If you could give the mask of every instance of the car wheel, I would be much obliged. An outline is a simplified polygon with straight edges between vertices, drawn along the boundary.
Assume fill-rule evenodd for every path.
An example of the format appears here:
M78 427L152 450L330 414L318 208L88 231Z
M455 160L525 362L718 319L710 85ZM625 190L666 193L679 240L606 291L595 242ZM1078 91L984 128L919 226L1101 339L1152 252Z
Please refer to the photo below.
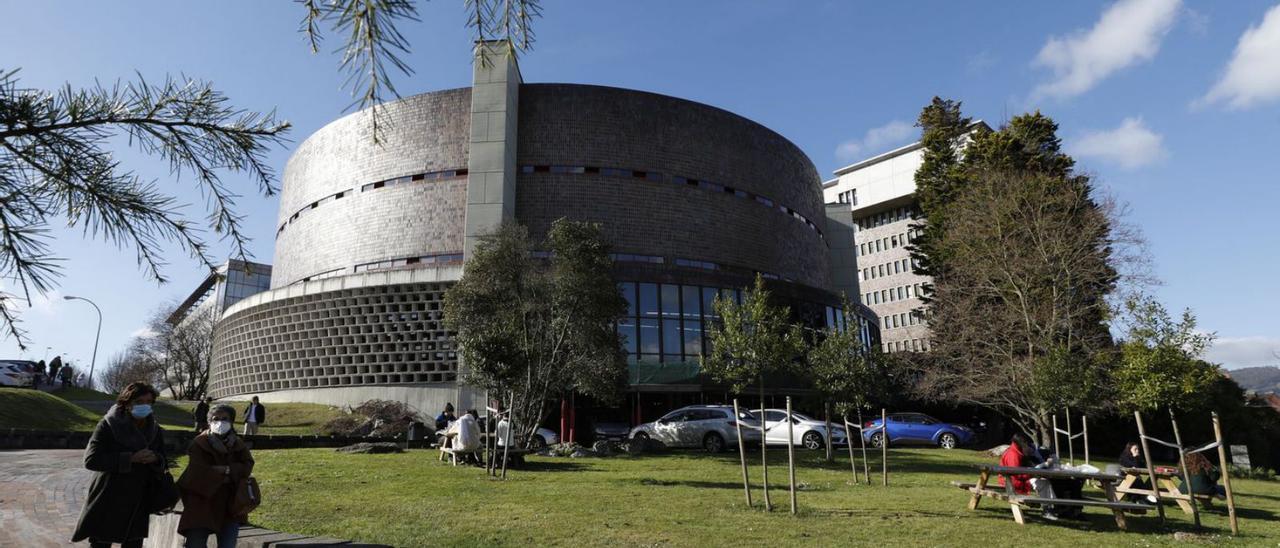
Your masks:
M709 433L704 437L702 445L705 450L709 453L718 453L724 450L725 446L725 441L718 433Z
M947 449L954 449L958 443L955 435L951 433L944 433L939 437L938 444L940 448Z
M802 438L802 443L803 447L809 450L818 450L824 447L823 439L821 434L817 432L812 431L805 434Z
M532 437L530 445L530 449L534 451L540 451L546 448L547 444L546 439L542 435L536 434Z
M871 446L875 448L880 448L883 443L883 433L876 433L871 436L870 441Z
M645 431L641 431L635 433L632 437L632 439L647 441L651 438Z

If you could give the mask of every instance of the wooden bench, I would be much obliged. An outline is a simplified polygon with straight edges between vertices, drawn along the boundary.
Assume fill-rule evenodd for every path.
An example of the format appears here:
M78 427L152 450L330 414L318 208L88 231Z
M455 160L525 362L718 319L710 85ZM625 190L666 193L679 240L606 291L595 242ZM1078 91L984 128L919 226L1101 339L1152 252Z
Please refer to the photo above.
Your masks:
M977 484L953 481L952 485L971 493L968 509L976 510L982 497L987 497L1008 502L1015 522L1025 524L1023 510L1034 505L1076 506L1081 507L1099 507L1111 509L1118 527L1126 529L1125 512L1145 512L1152 507L1144 504L1119 501L1116 489L1116 483L1122 480L1122 476L1108 474L1032 468L993 466L979 466L980 475ZM1101 484L1107 500L1086 499L1046 498L1029 495L1018 494L1013 491L1011 476L1024 475L1045 479L1071 479L1085 481L1092 480ZM992 474L1006 477L1004 490L988 488L987 484Z
M1189 515L1193 513L1190 501L1192 496L1206 508L1211 508L1214 496L1206 494L1194 494L1190 496L1180 491L1177 482L1182 479L1178 470L1174 469L1167 469L1156 472L1160 500L1173 500L1184 513ZM1138 488L1133 486L1138 480L1150 474L1146 469L1134 468L1124 468L1122 471L1124 478L1116 488L1117 492L1123 495L1153 496L1157 494L1150 488Z

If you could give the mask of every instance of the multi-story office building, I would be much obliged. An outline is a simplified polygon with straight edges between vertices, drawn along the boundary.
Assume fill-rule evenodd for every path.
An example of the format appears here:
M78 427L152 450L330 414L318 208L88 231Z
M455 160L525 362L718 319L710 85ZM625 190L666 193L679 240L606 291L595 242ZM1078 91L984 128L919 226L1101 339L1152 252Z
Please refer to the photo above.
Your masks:
M914 311L921 306L920 293L928 278L917 273L906 246L915 239L911 226L918 215L914 175L922 160L921 144L915 143L853 164L835 171L836 178L823 184L824 197L827 203L837 203L851 209L855 232L855 249L859 286L858 300L873 311L880 329L882 349L887 352L928 350L928 329Z
M458 382L462 368L454 336L442 322L442 301L448 287L461 276L478 237L505 220L523 223L537 242L558 218L599 222L614 250L614 273L631 307L618 324L631 368L630 401L640 413L639 396L666 404L696 402L710 393L719 401L725 392L698 373L698 358L705 348L707 326L716 319L709 305L714 295L735 296L759 273L800 322L816 328L831 326L858 329L867 345L876 345L879 322L860 306L858 326L843 326L840 293L859 295L852 223L844 206L824 206L819 175L811 160L789 140L754 122L714 107L653 93L589 85L525 83L501 45L481 44L495 49L487 64L476 64L472 87L426 93L382 105L382 142L373 143L368 113L354 113L321 128L298 146L284 170L271 288L230 306L221 318L215 342L211 387L215 397L353 404L373 398L406 401L422 409L434 409L448 401L470 406L477 396Z
M858 300L873 311L879 324L882 348L885 352L926 351L930 348L929 330L916 311L922 306L921 291L931 278L918 273L907 248L916 238L912 226L920 214L916 193L915 173L923 161L923 145L917 142L855 163L835 171L836 178L823 183L824 200L829 204L840 204L850 210L855 229L855 250L859 284ZM991 129L984 123L976 120L971 128Z

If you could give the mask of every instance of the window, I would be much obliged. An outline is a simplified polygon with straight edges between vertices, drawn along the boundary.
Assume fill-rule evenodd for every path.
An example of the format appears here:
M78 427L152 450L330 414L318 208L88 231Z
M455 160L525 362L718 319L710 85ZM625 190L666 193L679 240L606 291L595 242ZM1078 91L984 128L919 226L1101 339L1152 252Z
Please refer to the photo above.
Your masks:
M649 283L641 283L639 286L639 315L642 317L650 317L655 318L659 316L658 303L658 295L657 284Z
M679 294L680 286L669 284L661 284L661 316L664 318L675 318L679 317L680 305L680 298Z
M681 286L682 303L683 317L687 319L699 319L701 314L701 309L700 288L697 286Z

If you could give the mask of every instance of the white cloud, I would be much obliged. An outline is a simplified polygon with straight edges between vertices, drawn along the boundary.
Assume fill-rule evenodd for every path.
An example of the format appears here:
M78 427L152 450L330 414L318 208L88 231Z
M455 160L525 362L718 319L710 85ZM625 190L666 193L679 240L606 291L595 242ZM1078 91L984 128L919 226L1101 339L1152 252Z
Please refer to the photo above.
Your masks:
M1078 31L1065 37L1050 37L1033 62L1033 66L1047 67L1053 71L1055 77L1051 81L1040 84L1033 91L1033 97L1069 98L1084 93L1115 72L1137 63L1150 60L1156 55L1163 39L1174 23L1180 10L1181 0L1120 0L1104 11L1092 29Z
M847 141L840 144L835 151L836 158L843 162L850 162L861 159L867 156L886 151L888 147L905 143L914 137L917 131L913 124L899 120L894 120L882 126L870 129L861 139Z
M1068 146L1069 151L1075 156L1098 159L1119 165L1122 169L1135 169L1152 164L1168 156L1167 152L1163 147L1163 136L1147 128L1141 118L1128 117L1115 129L1087 132Z
M1247 337L1228 337L1217 339L1213 345L1205 352L1205 359L1213 363L1220 363L1227 369L1280 364L1280 357L1275 356L1280 350L1280 337L1251 336Z
M147 338L156 335L156 332L149 327L143 326L133 331L130 335L130 339L137 338Z
M1269 9L1258 26L1251 26L1241 35L1233 55L1221 78L1199 103L1211 103L1226 102L1229 107L1237 109L1247 108L1263 102L1280 99L1280 4Z

